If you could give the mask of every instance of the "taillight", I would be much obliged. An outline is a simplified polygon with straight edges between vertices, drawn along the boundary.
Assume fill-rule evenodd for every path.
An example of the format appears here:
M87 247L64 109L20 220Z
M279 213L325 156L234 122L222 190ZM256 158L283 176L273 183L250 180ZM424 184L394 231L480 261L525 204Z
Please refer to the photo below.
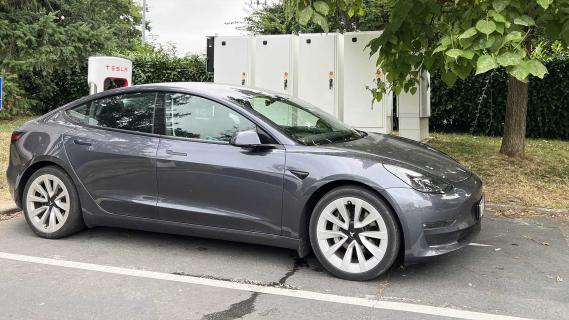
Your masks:
M18 141L24 134L24 132L14 131L11 136L11 143L14 143Z

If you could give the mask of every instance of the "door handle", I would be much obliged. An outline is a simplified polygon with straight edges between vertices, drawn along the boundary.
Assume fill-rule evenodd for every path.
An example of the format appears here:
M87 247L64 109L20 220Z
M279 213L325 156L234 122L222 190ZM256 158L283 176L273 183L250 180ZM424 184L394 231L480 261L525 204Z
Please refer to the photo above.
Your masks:
M187 156L187 153L182 152L178 152L170 150L166 150L166 154L170 155L181 156Z
M79 140L75 139L73 140L74 144L78 145L87 146L91 146L92 144L88 142L86 142Z

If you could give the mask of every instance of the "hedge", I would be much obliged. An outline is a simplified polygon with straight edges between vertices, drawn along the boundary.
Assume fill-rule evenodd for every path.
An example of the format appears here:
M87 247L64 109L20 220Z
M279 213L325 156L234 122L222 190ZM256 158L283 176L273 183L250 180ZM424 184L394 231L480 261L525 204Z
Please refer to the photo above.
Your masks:
M459 80L453 87L449 88L442 81L438 75L433 75L431 79L431 100L432 114L430 120L430 130L437 132L462 132L476 134L500 136L503 132L504 117L507 94L507 74L501 69L470 77L463 81ZM535 78L530 79L528 103L527 137L569 139L569 58L555 58L546 63L549 73L543 80Z
M36 73L23 74L19 76L24 84L23 89L25 96L33 103L25 110L18 112L11 110L13 115L25 113L41 114L88 94L87 73L87 60L85 63L76 68L58 70L51 74L45 75ZM149 53L134 53L123 57L133 60L133 84L140 84L161 82L190 81L200 82L205 81L212 81L212 75L206 71L206 57L198 55L191 55L183 57L179 57L165 51L156 51ZM9 116L8 112L3 112L5 116Z

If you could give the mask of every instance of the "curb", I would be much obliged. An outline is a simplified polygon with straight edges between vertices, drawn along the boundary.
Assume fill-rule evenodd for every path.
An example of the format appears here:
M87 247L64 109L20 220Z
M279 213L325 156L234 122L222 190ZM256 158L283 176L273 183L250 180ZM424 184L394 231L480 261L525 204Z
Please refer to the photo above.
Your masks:
M510 209L514 210L533 211L544 213L560 215L569 215L569 209L554 209L550 208L532 207L527 207L514 205L502 204L497 204L489 203L485 206L490 209Z
M4 207L0 208L0 215L5 214L10 214L15 213L19 211L21 211L21 209L15 206L11 207Z

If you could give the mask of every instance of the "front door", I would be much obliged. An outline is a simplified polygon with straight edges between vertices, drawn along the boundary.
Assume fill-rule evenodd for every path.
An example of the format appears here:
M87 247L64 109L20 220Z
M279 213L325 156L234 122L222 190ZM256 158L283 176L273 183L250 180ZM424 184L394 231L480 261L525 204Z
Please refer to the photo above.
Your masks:
M67 134L65 149L70 162L77 175L97 205L108 213L152 218L156 218L157 185L156 180L156 153L159 141L158 135L153 135L153 124L154 106L157 94L152 92L117 95L96 100L92 102L66 111L67 115L83 125Z
M159 191L158 209L160 217L165 220L230 229L276 234L280 233L285 152L282 148L266 150L252 150L229 145L230 138L238 131L257 129L256 125L239 113L226 106L201 97L178 93L166 94L165 104L166 137L161 138L157 154L157 171Z

